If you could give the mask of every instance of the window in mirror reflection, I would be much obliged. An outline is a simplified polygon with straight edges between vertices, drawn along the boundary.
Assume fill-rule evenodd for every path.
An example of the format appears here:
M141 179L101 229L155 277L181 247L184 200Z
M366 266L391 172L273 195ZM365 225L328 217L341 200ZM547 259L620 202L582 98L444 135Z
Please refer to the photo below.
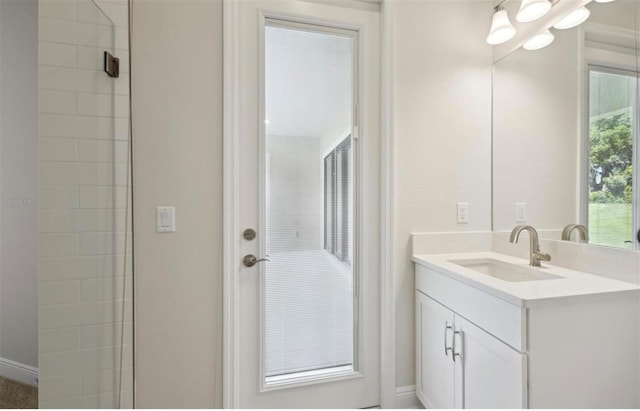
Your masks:
M635 149L638 140L636 127L637 109L636 99L637 73L633 72L595 67L589 67L589 170L588 227L590 235L590 243L594 244L627 248L634 248L633 235L638 229L633 213L633 206L637 196L634 184L635 176L633 170Z

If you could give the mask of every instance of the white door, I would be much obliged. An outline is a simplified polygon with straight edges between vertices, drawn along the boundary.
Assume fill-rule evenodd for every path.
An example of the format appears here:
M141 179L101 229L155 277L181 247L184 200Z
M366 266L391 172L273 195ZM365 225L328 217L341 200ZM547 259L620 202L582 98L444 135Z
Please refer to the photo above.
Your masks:
M462 373L462 378L456 378L462 381L462 385L460 392L463 396L463 400L460 406L466 409L518 409L527 407L526 394L526 356L520 353L478 327L457 315L455 319L456 339L453 350L461 355L456 357L456 373Z
M416 324L417 328L416 355L416 361L417 373L416 390L419 398L427 408L446 409L455 408L454 378L453 343L454 329L454 313L448 309L420 292L416 291Z
M233 269L237 280L237 321L235 351L230 368L233 372L232 400L225 400L225 405L243 408L358 408L379 405L379 71L379 5L356 1L327 2L294 0L246 0L225 2L227 23L233 18L237 67L235 77L237 154L235 158L237 207L234 214L238 229L233 239L237 256ZM255 230L256 237L244 236L245 229Z

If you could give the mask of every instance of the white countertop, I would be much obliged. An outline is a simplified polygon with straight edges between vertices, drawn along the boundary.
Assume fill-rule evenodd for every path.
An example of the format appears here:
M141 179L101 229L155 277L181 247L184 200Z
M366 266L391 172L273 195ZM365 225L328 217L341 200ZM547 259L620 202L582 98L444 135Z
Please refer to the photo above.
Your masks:
M576 271L555 266L550 263L542 262L542 267L530 267L528 260L493 252L481 252L479 253L462 253L415 255L411 259L416 263L425 266L449 277L462 282L519 306L530 306L540 302L571 297L616 293L631 293L635 295L640 295L640 285L611 279L601 276ZM476 259L484 259L489 258L517 265L561 277L556 279L514 282L507 281L484 274L451 262L451 260Z

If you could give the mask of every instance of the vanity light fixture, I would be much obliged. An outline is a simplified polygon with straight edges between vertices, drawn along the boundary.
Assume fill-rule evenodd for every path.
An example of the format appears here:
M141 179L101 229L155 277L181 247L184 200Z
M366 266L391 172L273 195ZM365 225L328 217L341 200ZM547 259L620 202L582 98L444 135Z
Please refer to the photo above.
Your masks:
M590 11L585 7L580 7L569 14L553 25L554 28L559 29L569 29L574 27L582 23L588 19L590 15Z
M598 3L607 3L612 2L615 0L594 0Z
M502 6L497 6L495 10L492 20L491 28L486 40L487 43L493 45L501 44L508 41L514 37L516 33L515 27L511 24L506 10L504 10Z
M516 15L516 20L522 23L534 21L543 16L551 9L552 5L549 0L522 0L520 8Z
M553 42L555 37L549 30L546 30L533 37L525 43L523 44L523 48L530 51L539 49L543 48L547 46Z

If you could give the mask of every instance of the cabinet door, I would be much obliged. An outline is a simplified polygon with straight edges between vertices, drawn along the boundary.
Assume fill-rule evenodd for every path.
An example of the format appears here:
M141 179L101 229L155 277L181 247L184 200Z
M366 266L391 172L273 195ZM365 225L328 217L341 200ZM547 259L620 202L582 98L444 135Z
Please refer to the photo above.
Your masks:
M526 388L526 355L520 353L496 338L461 317L455 316L456 333L454 350L461 355L456 357L456 379L462 386L457 392L456 406L472 409L493 408L506 408L510 409L523 408L527 407Z
M445 307L416 290L416 391L418 397L426 408L445 408L449 409L454 407L454 365L451 350L446 351L446 347L452 347L454 313Z

